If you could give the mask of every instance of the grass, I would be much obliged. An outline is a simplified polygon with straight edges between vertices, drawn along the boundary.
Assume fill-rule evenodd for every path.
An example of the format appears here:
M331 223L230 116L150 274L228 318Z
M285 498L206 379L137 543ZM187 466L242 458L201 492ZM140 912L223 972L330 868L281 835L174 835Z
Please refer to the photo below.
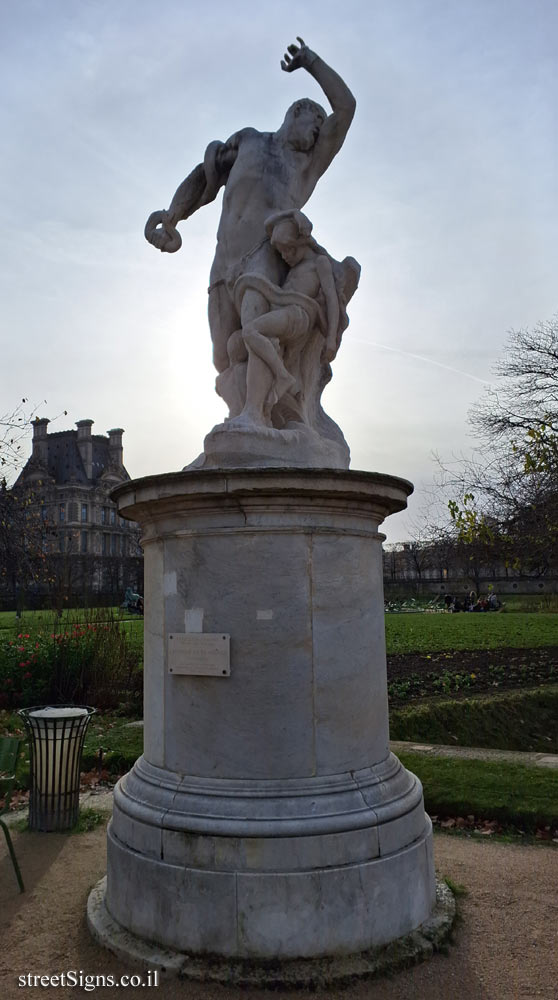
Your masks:
M515 750L532 750L558 753L558 685L550 684L542 688L456 698L436 697L390 711L390 724L392 739ZM501 825L532 831L543 825L558 826L558 775L552 770L516 764L434 757L404 752L400 758L423 782L427 810L440 817L473 814L479 819L497 820ZM558 615L549 612L536 614L518 610L511 614L401 614L385 615L388 654L433 653L440 651L558 646ZM110 713L94 716L87 733L83 759L83 770L104 769L116 775L129 769L143 750L143 728L127 726L129 720ZM118 617L141 658L143 635L143 620L123 618L119 609L73 610L64 613L62 620L50 612L28 612L18 621L13 612L0 613L0 636L12 631L61 630L74 621L101 620L102 615ZM16 732L21 729L19 716L0 712L0 732ZM106 818L95 810L83 810L79 822L86 829L92 829ZM24 761L19 773L20 783L25 785L28 762Z
M88 771L102 764L102 768L112 773L123 773L130 768L143 751L143 727L127 725L131 720L127 718L119 718L112 715L104 714L92 717L86 736L82 761L82 769ZM102 754L100 760L99 750Z
M512 594L499 594L507 612L527 612L531 613L548 612L558 612L558 594L543 593L521 594L514 593Z
M548 825L553 828L558 827L558 776L550 769L505 762L489 762L467 759L434 757L404 750L399 756L404 766L418 776L423 784L426 810L439 818L474 815L477 820L495 820L505 827L529 833ZM108 736L103 742L113 744L114 761L120 761L122 771L128 769L142 752L143 730L139 727L126 728L108 716L106 720ZM73 833L93 829L105 820L106 816L98 810L83 809L80 814L80 821ZM94 765L97 738L91 734L88 764Z
M107 812L88 807L80 809L78 820L71 829L66 832L72 834L79 834L92 831L99 826L107 823L108 816ZM13 825L18 832L29 832L28 819L22 819Z
M385 614L387 654L431 653L438 651L507 648L531 648L545 646L558 646L558 615L551 613L530 614L517 612L513 614L476 613L440 614Z
M0 612L0 640L13 640L20 634L32 634L41 633L45 635L56 634L67 631L75 624L91 623L95 625L117 621L121 630L125 633L129 644L137 654L139 663L143 658L143 617L133 616L119 608L93 608L91 609L71 609L64 611L61 617L51 611L39 611L23 612L21 619L16 619L15 612Z
M20 634L28 634L33 635L39 633L46 636L70 631L72 626L78 624L110 624L117 621L120 628L126 635L128 642L138 654L138 661L143 660L143 618L131 615L119 608L107 608L75 609L65 610L60 617L53 611L31 611L23 613L21 619L16 619L15 612L0 612L0 640L8 641L14 639Z
M129 726L130 719L116 716L110 712L92 716L86 735L82 759L82 771L89 772L97 768L107 771L113 776L117 776L128 771L143 751L143 727ZM19 736L22 740L26 738L21 719L16 713L0 712L0 735ZM21 749L17 772L17 786L25 789L29 782L29 745L26 741Z
M21 618L17 619L15 611L0 611L0 629L12 629L17 628L20 632L23 627L36 629L41 627L45 628L49 625L87 620L92 613L99 615L106 614L107 618L111 616L115 617L125 613L117 607L88 609L74 608L64 609L60 618L56 611L46 609L34 611L30 610L22 611Z
M532 751L558 754L558 685L546 685L542 688L504 692L494 695L479 695L457 699L429 699L390 711L390 733L392 739L445 745L468 746L520 751Z
M404 751L399 756L404 766L414 773L423 784L426 811L439 817L452 817L474 814L477 819L496 820L504 826L520 827L528 833L545 826L558 827L558 778L551 769L505 762L490 762L466 759L432 757Z
M518 611L511 614L385 614L387 654L428 653L453 650L509 648L532 648L544 646L558 646L558 614L549 611L536 614ZM117 608L99 608L95 609L68 609L59 619L55 612L44 611L24 612L21 619L16 619L15 612L0 612L0 637L11 638L21 632L59 632L76 622L100 622L111 619L119 620L141 659L143 644L143 619L133 617Z
M143 634L143 619L139 616L133 615L119 607L73 608L63 610L60 617L56 611L48 610L26 611L22 612L21 618L17 619L15 611L0 611L0 636L11 638L11 633L44 631L59 631L72 624L88 622L94 620L98 622L116 620L138 627Z
M391 739L457 746L471 746L509 750L558 753L558 685L548 685L543 688L504 692L494 695L479 695L457 699L433 698L389 711ZM100 713L92 717L86 736L82 769L88 772L100 767L112 774L125 773L143 752L143 727L127 725L131 719L110 713ZM20 717L16 713L0 712L0 734L24 736ZM26 743L24 753L18 772L20 786L26 786L29 767Z
M437 757L404 751L399 755L404 765L419 777L423 785L427 811L441 818L473 814L477 820L495 820L503 826L530 832L545 826L558 827L558 775L551 769L505 762L489 762L467 759ZM506 724L510 733L518 729L517 720L524 715L532 719L546 711L548 718L557 719L558 687L532 692L514 692L490 698L467 700L484 704L481 711L464 700L420 706L391 714L392 738L428 739L432 743L437 733L444 743L455 742L442 724L450 719L452 727L457 729L455 712L460 711L460 723L469 743L481 744L482 740L476 719L483 718L488 732L500 732ZM114 773L122 773L130 768L143 750L143 728L126 725L126 720L108 714L96 717L89 727L83 761L83 770L94 770L99 764L99 748L103 749L102 767ZM104 814L96 810L82 810L78 832L93 828L105 820ZM0 731L14 729L19 723L18 716L0 715ZM396 717L406 716L407 731L397 730ZM20 783L25 783L25 770L19 769ZM545 707L551 692L555 700ZM495 717L500 720L500 731L494 724ZM416 720L426 728L421 730Z
M463 897L468 895L468 890L463 884L454 882L450 877L445 877L444 880L446 884L456 898Z
M107 813L90 807L81 808L79 814L77 822L69 833L76 834L92 831L101 825L105 825L107 821Z

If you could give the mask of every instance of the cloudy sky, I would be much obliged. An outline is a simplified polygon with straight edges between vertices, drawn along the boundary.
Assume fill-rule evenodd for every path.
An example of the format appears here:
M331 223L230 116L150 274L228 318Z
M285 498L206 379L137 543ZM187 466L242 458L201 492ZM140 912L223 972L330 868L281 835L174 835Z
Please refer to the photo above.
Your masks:
M323 401L342 428L352 451L352 468L396 474L416 482L409 512L387 521L389 541L406 537L434 471L432 451L448 456L469 446L466 413L490 381L508 331L550 318L557 310L558 183L557 70L558 4L550 0L285 0L212 0L1 0L0 11L1 131L4 149L0 169L2 204L0 414L11 411L23 395L41 406L40 416L59 417L50 430L64 430L83 417L95 420L94 433L124 426L125 463L132 477L177 470L201 452L204 434L227 414L215 392L205 295L222 198L181 225L183 248L174 255L157 253L142 237L147 215L167 205L180 182L201 159L207 143L249 125L264 131L277 129L289 104L304 95L324 102L317 84L303 71L285 75L278 65L287 44L299 35L344 77L357 98L357 113L343 148L306 207L317 238L338 260L350 253L362 263L361 284L350 306L350 322Z

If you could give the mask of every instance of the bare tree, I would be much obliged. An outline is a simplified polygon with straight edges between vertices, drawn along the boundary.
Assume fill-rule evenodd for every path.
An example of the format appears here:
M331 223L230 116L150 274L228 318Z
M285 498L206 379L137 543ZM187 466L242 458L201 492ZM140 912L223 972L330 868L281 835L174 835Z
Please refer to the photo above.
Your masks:
M43 515L44 509L33 493L27 490L7 489L5 481L0 484L0 592L10 595L18 601L31 585L48 584L51 580L52 570L49 555L52 527Z
M0 416L0 468L2 472L2 480L22 464L23 456L22 449L25 438L29 435L30 422L36 414L38 407L30 408L28 399L23 397L19 403L11 413Z
M512 453L522 472L550 473L555 479L558 466L558 314L550 321L537 324L533 330L512 331L506 344L504 356L496 366L497 387L488 391L471 412L470 423L480 440L493 449L496 444Z
M475 560L503 562L524 573L542 575L557 567L556 542L558 535L558 314L551 321L539 324L531 331L512 332L509 336L505 354L496 367L497 386L486 393L470 414L470 422L480 444L471 458L440 463L439 485L451 499L448 505L457 539L476 551Z
M49 553L51 547L52 527L45 516L46 509L39 495L29 488L8 487L7 478L11 479L24 463L24 445L29 433L30 424L42 403L32 406L24 396L11 412L0 417L0 591L15 598L19 602L29 585L48 584L52 575Z

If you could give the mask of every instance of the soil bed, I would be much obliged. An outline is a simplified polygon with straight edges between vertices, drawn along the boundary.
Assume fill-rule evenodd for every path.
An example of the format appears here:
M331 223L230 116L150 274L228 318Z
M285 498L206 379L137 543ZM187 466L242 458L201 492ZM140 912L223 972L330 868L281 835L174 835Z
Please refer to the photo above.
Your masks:
M411 699L439 694L455 694L471 692L490 692L555 682L558 678L558 645L535 648L516 648L453 650L429 654L415 653L389 655L387 659L388 684L391 704L407 702Z

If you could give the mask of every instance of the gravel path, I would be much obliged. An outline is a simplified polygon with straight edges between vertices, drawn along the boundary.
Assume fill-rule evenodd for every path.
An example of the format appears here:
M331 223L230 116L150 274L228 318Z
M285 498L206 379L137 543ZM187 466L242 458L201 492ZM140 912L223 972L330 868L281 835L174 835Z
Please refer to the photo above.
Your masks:
M436 955L432 960L386 980L369 981L315 995L343 1000L520 1000L535 998L558 1000L558 852L552 847L506 845L438 834L434 837L437 872L466 886L468 894L460 899L461 921L448 956ZM105 832L102 828L88 834L76 835L13 833L27 891L20 895L6 850L0 856L0 997L5 1000L43 995L54 1000L93 994L79 987L19 987L17 977L29 974L54 974L72 969L91 975L112 973L116 977L137 971L99 948L89 936L84 917L88 889L105 873ZM270 1000L271 996L294 1000L307 1000L309 993L296 991L288 993L233 989L166 980L152 994L159 1000L237 1000L247 996L253 1000ZM123 988L102 988L99 997L121 996Z

